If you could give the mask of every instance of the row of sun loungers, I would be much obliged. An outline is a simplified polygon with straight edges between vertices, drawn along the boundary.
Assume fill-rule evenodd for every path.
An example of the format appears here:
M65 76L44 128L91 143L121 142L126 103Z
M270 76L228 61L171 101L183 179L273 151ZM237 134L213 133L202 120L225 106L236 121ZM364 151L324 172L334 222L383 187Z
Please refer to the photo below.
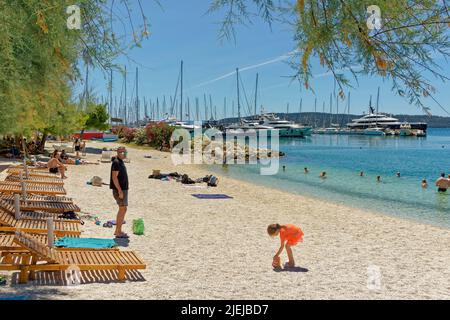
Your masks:
M81 237L81 224L79 220L66 219L60 215L65 212L79 212L80 208L74 204L72 199L65 197L64 181L37 168L26 168L22 166L16 166L8 169L8 175L5 181L0 182L0 270L19 271L19 283L25 283L36 278L36 272L65 271L75 267L79 271L96 270L115 270L119 281L125 280L127 270L139 270L147 268L145 264L133 251L121 251L116 248L110 249L82 249L54 248L49 245L49 223L51 223L52 237ZM28 173L26 179L24 173Z

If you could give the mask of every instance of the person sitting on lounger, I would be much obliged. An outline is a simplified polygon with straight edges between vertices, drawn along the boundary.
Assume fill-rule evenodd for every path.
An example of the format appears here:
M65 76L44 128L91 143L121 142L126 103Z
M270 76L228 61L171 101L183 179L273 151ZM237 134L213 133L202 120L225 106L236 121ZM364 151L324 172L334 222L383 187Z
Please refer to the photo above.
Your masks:
M47 169L48 167L50 173L55 173L55 174L59 172L61 175L61 179L66 179L65 173L66 169L64 165L59 159L59 153L56 149L51 156L51 158L47 163Z

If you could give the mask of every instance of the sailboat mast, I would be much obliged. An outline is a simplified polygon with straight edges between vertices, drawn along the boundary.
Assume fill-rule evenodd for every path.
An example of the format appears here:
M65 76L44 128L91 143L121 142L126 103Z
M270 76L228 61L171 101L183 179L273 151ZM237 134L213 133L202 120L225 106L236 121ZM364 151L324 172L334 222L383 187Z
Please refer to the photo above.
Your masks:
M330 128L331 126L331 125L333 121L332 106L332 94L330 94Z
M205 115L205 120L208 121L208 108L207 103L206 94L204 94L204 99Z
M347 121L349 124L350 120L350 114L351 98L351 93L349 90L348 99L348 116Z
M181 94L180 100L181 98L180 107L180 121L183 121L183 59L181 62L181 91L180 96Z
M197 96L196 99L196 121L199 121L199 100Z
M336 122L338 125L339 121L339 99L337 95L336 97Z
M380 87L378 87L377 97L377 101L376 106L377 108L376 111L378 115L379 107L379 103L380 91Z
M325 100L323 103L323 112L322 116L323 120L323 124L322 128L325 128Z
M110 97L109 98L109 108L110 124L112 124L113 108L113 72L112 67L110 70L110 76L109 93Z
M234 104L234 100L232 100L232 112L231 117L233 118L235 113Z
M317 98L315 98L314 111L314 118L313 122L314 128L317 126L316 121L317 123L316 119L317 120L316 118L317 114Z
M156 117L158 118L160 113L159 104L159 98L157 98L156 105Z
M211 118L214 118L215 111L214 111L212 103L212 97L210 93L209 97L210 105L209 103L210 108Z
M124 90L124 112L125 124L128 125L128 121L127 106L127 67L125 64L124 82L125 87Z
M238 113L238 117L239 121L241 119L240 106L240 100L239 83L239 68L236 68L237 85L237 101Z
M299 112L298 121L299 123L301 119L302 107L302 98L301 98L299 106Z
M255 96L255 101L254 112L256 116L257 114L257 101L258 89L258 85L259 75L257 72L256 77L256 81Z
M136 68L136 125L139 126L140 111L139 100L139 71L137 67Z
M187 101L187 113L188 119L190 122L190 100L188 96Z
M227 116L227 101L225 96L224 101L224 120Z

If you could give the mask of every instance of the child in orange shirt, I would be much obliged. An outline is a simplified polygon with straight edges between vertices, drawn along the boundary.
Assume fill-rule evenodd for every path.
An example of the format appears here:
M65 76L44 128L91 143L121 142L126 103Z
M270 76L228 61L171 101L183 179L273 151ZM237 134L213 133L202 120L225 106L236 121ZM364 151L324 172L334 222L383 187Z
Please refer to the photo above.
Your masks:
M285 247L289 259L288 264L289 267L294 267L295 265L292 249L291 247L297 244L298 242L302 242L304 233L300 228L294 225L290 224L283 225L275 224L270 224L267 229L268 234L273 237L280 235L281 245L278 251L273 258L273 268L280 268L280 255Z

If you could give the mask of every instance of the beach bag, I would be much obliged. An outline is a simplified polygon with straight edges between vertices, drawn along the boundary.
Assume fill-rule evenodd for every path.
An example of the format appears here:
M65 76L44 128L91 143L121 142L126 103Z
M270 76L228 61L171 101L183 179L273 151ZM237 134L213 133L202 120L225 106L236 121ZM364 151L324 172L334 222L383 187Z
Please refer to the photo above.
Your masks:
M136 235L143 235L145 230L144 224L144 220L141 218L139 219L133 220L133 233Z
M102 178L97 176L95 176L90 180L92 181L90 181L92 185L97 187L101 187L103 184Z
M217 187L218 182L218 178L214 176L211 176L209 180L207 185L211 187Z

